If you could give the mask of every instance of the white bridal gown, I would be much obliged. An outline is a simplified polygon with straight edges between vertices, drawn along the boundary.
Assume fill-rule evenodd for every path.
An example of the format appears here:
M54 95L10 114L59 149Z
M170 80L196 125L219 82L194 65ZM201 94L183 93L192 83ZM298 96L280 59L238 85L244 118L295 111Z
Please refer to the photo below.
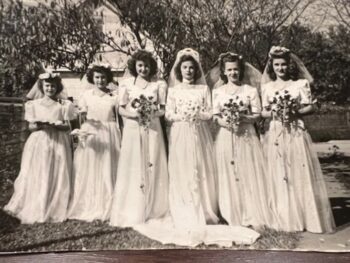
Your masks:
M237 244L252 244L259 237L258 233L251 229L239 226L218 225L218 208L216 179L217 181L213 141L206 120L211 119L211 100L209 88L205 85L193 85L186 83L182 83L169 89L166 108L166 118L172 122L169 139L169 197L170 211L168 216L161 219L150 220L146 223L133 227L139 232L164 244L171 243L183 246L195 246L202 243L209 244L216 244L222 246L231 246L233 241Z

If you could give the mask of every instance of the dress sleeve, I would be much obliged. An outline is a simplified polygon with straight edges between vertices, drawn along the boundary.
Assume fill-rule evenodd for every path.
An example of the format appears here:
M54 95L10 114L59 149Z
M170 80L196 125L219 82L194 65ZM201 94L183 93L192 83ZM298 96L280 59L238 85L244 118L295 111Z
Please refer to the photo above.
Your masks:
M165 117L167 120L172 122L175 121L180 121L181 119L181 117L176 112L176 101L174 92L174 88L169 89L169 90L166 102L166 106Z
M300 99L301 97L300 103L303 104L312 104L312 100L311 91L310 85L308 80L304 79L303 81L302 79L302 85L300 87Z
M220 101L219 91L217 88L213 90L213 114L219 114L221 112Z
M74 105L71 101L67 100L64 100L63 105L63 116L64 120L72 120L76 118L77 117L77 113L75 109Z
M166 99L167 85L165 81L159 81L158 84L158 103L161 105L165 105L166 103Z
M201 116L199 116L201 120L208 120L213 117L212 116L213 112L212 111L212 106L211 95L210 90L208 86L205 86L204 88L204 92L202 104L200 115Z
M269 106L268 91L267 93L268 89L268 86L266 85L262 85L261 90L262 97L261 99L262 107L264 108L268 106Z
M29 122L35 122L35 112L34 105L33 101L29 101L25 103L25 110L24 119Z
M126 106L124 105L128 104L129 100L129 94L127 88L127 84L126 82L122 82L119 89L119 105L122 106Z
M257 89L252 87L251 86L250 98L250 102L252 113L261 113L261 106L260 97Z

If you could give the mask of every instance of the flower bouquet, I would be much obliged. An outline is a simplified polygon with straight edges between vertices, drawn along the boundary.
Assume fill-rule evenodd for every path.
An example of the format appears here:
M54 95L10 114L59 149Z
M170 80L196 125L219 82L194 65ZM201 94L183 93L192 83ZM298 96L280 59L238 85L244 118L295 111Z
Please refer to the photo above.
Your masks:
M223 104L223 108L221 109L221 113L223 117L224 117L229 128L232 132L237 132L240 122L240 115L243 114L248 114L248 108L240 98L241 97L237 96L234 98L230 98L227 102Z
M199 117L200 105L197 100L187 100L183 103L182 107L181 112L182 110L182 118L184 121L195 122L197 121Z
M158 105L156 101L153 100L153 96L150 96L146 97L145 95L141 94L140 96L134 99L131 103L131 107L135 109L136 109L136 111L140 113L139 120L139 124L146 129L148 129L150 125L152 118L152 113L158 109Z
M299 105L296 99L291 97L291 96L287 90L284 90L283 94L277 91L276 91L275 95L270 101L270 103L268 107L267 105L267 109L272 111L282 123L284 125L288 125L293 121L293 117L297 115L299 107Z

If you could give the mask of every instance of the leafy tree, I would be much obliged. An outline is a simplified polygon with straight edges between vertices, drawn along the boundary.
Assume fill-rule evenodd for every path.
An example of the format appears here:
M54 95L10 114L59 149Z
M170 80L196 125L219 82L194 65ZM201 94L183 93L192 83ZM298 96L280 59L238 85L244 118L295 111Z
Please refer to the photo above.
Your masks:
M314 78L314 94L320 103L329 102L333 102L337 104L341 104L348 103L350 99L350 91L349 87L350 81L350 58L349 54L350 36L349 32L342 26L330 29L328 34L324 32L313 32L307 27L297 24L284 30L280 38L280 44L287 46L301 58ZM347 46L344 45L347 38Z
M55 67L64 67L75 72L83 72L93 60L95 55L99 50L104 38L101 27L93 16L93 8L86 7L82 8L73 4L68 1L52 1L50 5L26 6L19 0L11 0L0 5L0 88L0 95L13 96L20 95L23 89L33 83L35 77L40 70L42 63L46 65L49 64Z
M242 53L250 61L259 68L263 69L267 53L272 44L276 42L283 26L294 24L314 0L278 0L274 1L262 0L224 0L220 1L214 0L149 0L131 1L125 0L107 0L109 4L119 10L121 20L124 24L128 25L139 41L142 48L142 36L149 38L153 43L156 50L165 64L165 73L169 72L177 51L187 46L197 49L202 54L204 69L209 69L220 53L229 50Z

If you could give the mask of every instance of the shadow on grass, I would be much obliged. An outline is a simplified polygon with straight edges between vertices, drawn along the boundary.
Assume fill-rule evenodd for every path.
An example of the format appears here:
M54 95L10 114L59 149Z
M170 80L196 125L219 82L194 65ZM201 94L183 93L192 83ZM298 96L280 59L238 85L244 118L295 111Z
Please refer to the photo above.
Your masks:
M350 197L341 197L337 198L330 198L331 206L332 206L332 210L336 225L338 227L346 226L350 224Z
M0 209L0 233L1 235L4 234L14 231L20 224L20 220L15 217L12 216L7 213L2 209Z
M121 231L121 229L116 229L114 230L105 230L91 233L87 233L78 235L74 235L66 237L59 238L46 240L32 244L14 247L12 247L8 249L4 249L3 252L25 251L26 251L49 246L53 246L56 244L62 243L70 241L76 241L83 238L95 238L103 236L109 234L116 233ZM122 229L126 231L129 229Z

